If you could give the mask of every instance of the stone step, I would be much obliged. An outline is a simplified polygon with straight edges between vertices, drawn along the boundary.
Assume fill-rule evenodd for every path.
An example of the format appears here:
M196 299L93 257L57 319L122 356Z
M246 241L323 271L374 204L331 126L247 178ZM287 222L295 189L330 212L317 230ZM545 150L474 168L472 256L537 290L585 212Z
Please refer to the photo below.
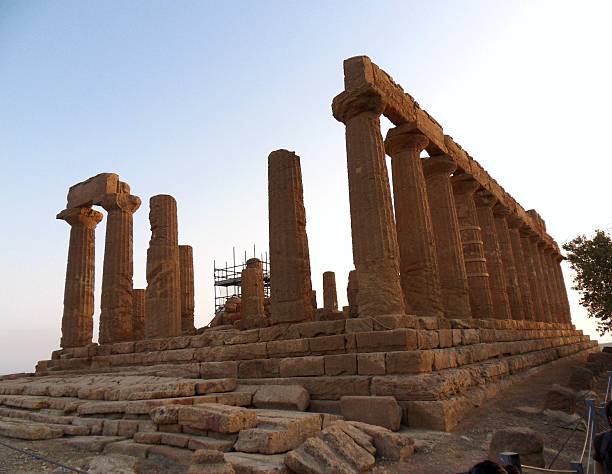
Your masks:
M236 473L243 474L289 474L289 470L285 464L285 455L281 454L273 455L269 455L235 452L225 453L225 458L226 462L233 466ZM326 471L331 473L332 471Z
M117 436L103 436L92 435L88 436L76 436L65 439L66 444L76 449L87 452L99 453L103 451L106 445L127 439L126 438Z
M150 432L148 433L136 433L134 436L134 441L145 444L158 444L193 450L202 449L214 450L222 452L227 452L232 450L234 446L234 439L219 439L211 436L207 436L183 433Z
M36 412L19 409L7 408L0 408L0 417L9 418L18 418L37 422L70 425L74 418L73 416L55 415L40 412Z
M39 422L33 422L29 420L20 418L15 418L1 417L0 415L0 420L8 422L20 423L26 425L41 425L46 426L52 429L61 431L63 435L74 436L80 436L89 435L90 431L88 427L84 426L79 426L64 424L59 424Z
M4 418L0 418L0 435L6 437L27 440L41 440L59 438L64 435L64 431L58 427L63 425L50 425L38 423L27 422L23 420L17 420Z
M272 410L263 410L257 409L257 427L240 431L237 441L234 448L238 451L249 453L272 454L284 453L297 447L309 437L314 436L321 430L323 417L318 414Z

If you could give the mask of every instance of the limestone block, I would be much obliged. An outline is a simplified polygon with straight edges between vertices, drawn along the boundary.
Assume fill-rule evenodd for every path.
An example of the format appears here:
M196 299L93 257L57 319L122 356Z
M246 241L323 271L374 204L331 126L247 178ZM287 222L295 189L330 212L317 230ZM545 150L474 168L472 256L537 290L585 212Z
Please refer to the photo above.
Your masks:
M545 407L550 410L556 410L568 413L575 413L576 407L577 395L575 391L569 388L558 385L553 385L548 391L546 396Z
M200 365L200 376L203 378L217 378L236 377L238 373L238 363L235 361L224 361L220 362L202 362Z
M250 453L232 452L225 455L226 461L233 466L236 472L247 474L256 474L260 473L265 474L289 474L284 462L285 455L266 455Z
M57 427L53 427L43 424L27 422L17 422L0 420L0 435L6 437L27 440L40 440L58 438L63 436L63 432L61 428Z
M236 378L225 378L223 379L213 379L202 381L197 381L195 387L197 395L209 393L229 392L233 391L236 387L237 383Z
M283 357L305 355L309 354L310 350L309 341L308 339L287 339L289 340L271 341L267 343L267 349L270 357Z
M372 437L374 446L376 450L376 458L386 460L397 462L404 462L413 454L415 446L414 440L408 436L403 434L393 432L383 427L354 421L349 421L348 423L363 432Z
M431 372L432 370L434 358L434 352L429 350L419 350L415 351L389 352L386 355L386 374L409 373L422 373Z
M417 349L418 345L417 340L417 331L412 329L395 329L397 330L368 332L360 333L356 333L357 348L359 352L372 352L398 350L412 350Z
M357 358L358 372L359 375L384 375L386 372L385 353L367 353L363 354L357 354Z
M377 397L365 396L345 396L340 399L341 412L343 417L348 420L357 421L384 427L393 431L397 431L399 429L402 417L402 411L394 397L388 396Z
M375 465L375 457L347 434L336 424L332 424L315 437L309 438L300 447L289 452L285 459L285 463L290 469L299 473L325 474L331 472L342 474L350 474L367 471Z
M335 335L331 336L325 336L308 339L309 348L311 353L315 355L322 354L326 354L343 353L345 350L345 339L344 335Z
M298 385L284 385L280 386L263 386L257 389L253 397L253 405L258 408L304 411L307 409L310 401L310 396L307 390Z
M241 430L255 427L257 423L257 416L255 412L244 408L213 404L199 404L192 407L187 406L180 409L179 414L179 423L193 427L221 433L236 433Z
M337 355L328 355L324 357L324 367L326 375L353 375L357 373L357 356L354 354L339 354Z
M238 370L238 375L240 379L249 378L257 378L278 377L280 374L280 359L255 359L257 360L241 361Z
M491 440L488 457L492 460L498 460L500 452L514 452L519 454L523 464L539 467L544 467L544 446L542 436L529 428L521 427L514 427L495 431Z
M154 423L159 425L172 424L177 424L179 411L181 407L180 405L164 405L152 409L149 414L151 419Z
M119 187L119 176L114 173L102 173L76 184L70 187L67 197L67 208L89 207L93 205L100 205L106 193L107 194L120 192Z
M304 357L285 358L280 361L280 377L286 377L315 376L324 374L324 358L321 356L310 356Z

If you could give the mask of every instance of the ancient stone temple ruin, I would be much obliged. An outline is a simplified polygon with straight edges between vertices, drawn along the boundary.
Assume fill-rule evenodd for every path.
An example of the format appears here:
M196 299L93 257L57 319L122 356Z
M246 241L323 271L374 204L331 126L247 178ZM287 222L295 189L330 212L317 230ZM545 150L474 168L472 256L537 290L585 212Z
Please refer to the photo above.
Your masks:
M530 370L564 357L584 358L598 346L572 324L558 244L547 233L545 222L535 210L526 211L502 186L386 73L364 56L344 61L344 89L332 102L333 115L345 128L354 269L349 276L348 307L339 308L334 272L323 273L323 308L317 308L312 285L300 158L288 150L273 151L268 158L269 234L271 298L268 306L264 298L262 265L258 259L249 260L242 274L242 297L234 319L217 318L213 326L194 330L193 252L190 246L178 245L177 202L166 194L150 198L151 241L147 254L147 289L132 288L132 216L141 203L115 173L100 174L69 189L67 209L57 215L71 225L60 349L36 366L36 377L0 382L0 402L7 406L52 407L65 410L72 423L90 434L119 434L131 439L115 449L139 449L145 455L180 456L201 446L228 452L224 459L234 466L259 461L300 472L302 464L319 462L305 455L304 446L333 426L337 417L378 426L352 424L387 442L387 454L396 460L409 454L410 442L388 434L400 427L449 430L474 407ZM108 212L98 344L93 343L94 233L103 216L93 206L100 205ZM387 117L395 126L383 138L380 115ZM234 427L219 428L239 410ZM391 178L387 172L386 155L391 159ZM374 457L353 462L373 463ZM385 450L379 442L376 458Z

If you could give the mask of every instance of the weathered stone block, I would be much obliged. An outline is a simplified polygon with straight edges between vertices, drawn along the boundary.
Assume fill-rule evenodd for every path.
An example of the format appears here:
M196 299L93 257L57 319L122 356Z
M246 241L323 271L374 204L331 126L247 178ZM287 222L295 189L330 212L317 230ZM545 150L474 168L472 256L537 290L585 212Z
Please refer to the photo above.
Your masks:
M357 373L357 358L355 354L339 354L337 355L328 355L324 357L324 367L326 375L353 375Z
M402 416L402 410L394 397L388 396L379 397L365 396L345 396L340 399L341 413L346 420L359 421L366 423L385 427L393 431L397 431L400 427Z
M359 375L384 375L386 372L385 353L367 353L363 354L357 354L357 358L358 372Z
M345 349L345 339L344 335L334 335L330 336L325 336L307 339L311 354L332 354L343 353Z
M345 323L345 327L346 333L368 332L374 330L373 320L370 318L350 318L352 319L347 319Z
M244 429L255 427L257 423L257 416L255 412L244 408L213 404L201 404L191 407L182 407L179 412L179 423L185 425L221 433L236 433Z
M320 356L310 356L308 357L299 357L282 359L280 362L280 376L283 377L307 376L324 375L324 357Z
M200 376L203 378L235 378L238 374L238 363L235 361L222 361L220 362L204 362L200 363Z
M386 373L390 374L403 373L418 373L431 372L433 367L434 355L433 351L427 350L420 350L416 351L390 352L386 354Z
M519 454L523 464L539 467L545 467L543 452L544 448L542 436L529 428L519 427L514 427L495 431L491 440L489 451L489 459L494 460L498 460L500 452L514 452Z
M285 340L271 341L267 343L267 350L270 357L289 357L301 355L306 355L310 352L308 339L289 339Z
M70 187L67 197L67 208L88 207L94 205L99 205L106 194L115 193L119 193L119 175L112 173L102 173L76 184Z
M377 331L355 334L358 352L371 352L397 350L412 350L417 349L417 331L412 329L398 329L386 331Z
M241 379L250 378L257 378L278 377L280 374L280 359L257 359L253 360L241 361L238 370L238 375Z
M301 386L297 385L281 385L279 386L264 386L256 390L253 396L253 405L258 408L269 409L290 410L303 411L307 409L310 402L310 397L308 391Z

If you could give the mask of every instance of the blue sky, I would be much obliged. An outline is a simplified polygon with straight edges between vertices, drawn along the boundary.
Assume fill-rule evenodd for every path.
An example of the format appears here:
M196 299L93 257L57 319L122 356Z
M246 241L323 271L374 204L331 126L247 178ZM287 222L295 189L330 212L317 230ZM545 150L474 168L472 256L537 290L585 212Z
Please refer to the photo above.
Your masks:
M0 158L2 166L0 256L0 373L29 370L58 346L69 227L54 217L64 206L68 186L101 172L117 172L144 201L134 220L135 287L145 287L145 258L149 235L148 200L153 194L170 193L178 200L180 242L195 246L197 323L202 326L212 315L212 261L231 258L232 249L267 248L266 156L274 149L287 148L301 155L314 287L320 291L322 271L336 270L340 298L345 299L346 276L352 265L343 126L331 117L331 99L343 89L342 59L366 53L398 82L526 208L536 208L546 221L550 234L562 243L578 233L612 227L609 205L610 153L605 146L612 103L612 68L609 61L611 3L603 2L436 1L432 2L298 1L187 2L153 1L47 1L0 1ZM97 317L104 241L104 221L97 231ZM593 331L572 293L574 317L577 325Z

